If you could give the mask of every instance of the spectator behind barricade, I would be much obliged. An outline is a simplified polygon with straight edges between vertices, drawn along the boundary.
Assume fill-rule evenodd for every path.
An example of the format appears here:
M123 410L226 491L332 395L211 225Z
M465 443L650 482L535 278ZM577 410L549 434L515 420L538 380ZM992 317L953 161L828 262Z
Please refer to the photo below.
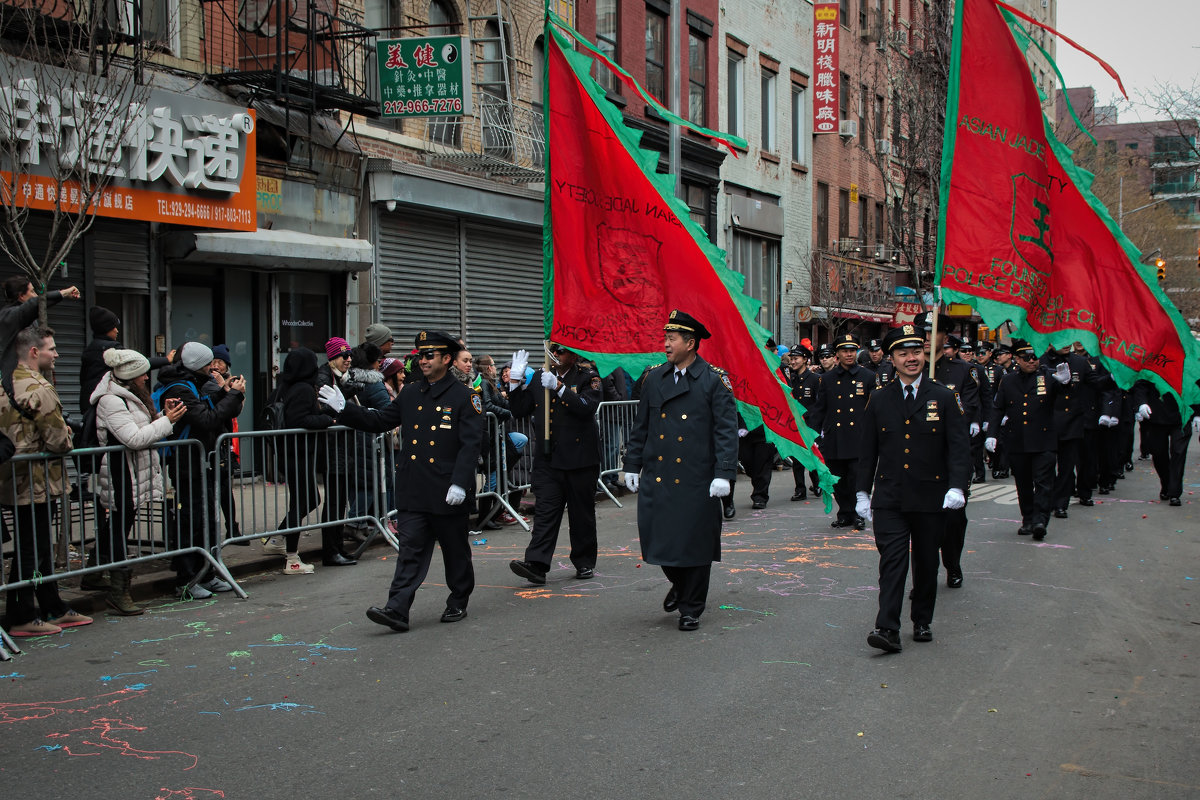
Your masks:
M401 443L399 431L394 429L387 436L388 447L385 451L385 510L389 511L395 508L395 489L396 471ZM388 392L389 400L394 400L405 386L406 372L404 366L404 359L388 357L381 362L381 371L384 377L384 385ZM396 530L396 521L389 519L388 526L395 534Z
M489 355L481 355L474 360L474 368L477 375L474 385L481 395L484 411L495 416L496 422L489 420L481 451L483 462L484 492L495 492L498 488L498 477L501 466L499 454L494 452L495 441L507 442L506 423L511 417L507 396L501 393L497 383L497 371L494 358ZM492 498L485 498L478 501L479 511L477 522L484 530L497 530L502 527L498 519L489 517L492 507L498 502ZM499 427L499 439L497 439L497 423Z
M394 341L391 330L387 326L380 323L373 323L366 328L362 345L370 344L379 348L381 352L381 356L388 356L393 349Z
M284 403L284 427L290 429L323 430L333 425L333 418L324 412L317 399L316 386L318 371L316 354L307 348L299 347L290 351L285 359L278 386L280 400ZM313 434L296 434L276 448L282 459L288 490L288 512L278 526L282 530L298 528L306 516L318 507L320 501L314 456L318 448L318 437ZM357 563L342 551L342 532L340 528L322 527L323 564L327 566L351 565ZM298 553L300 532L285 534L285 575L312 574L314 566L301 562Z
M355 466L354 492L349 513L350 518L366 516L378 516L373 488L379 485L378 465L380 456L376 451L376 440L373 434L357 432L354 437L355 444L354 455L350 462ZM351 351L350 379L362 386L356 401L365 408L385 408L390 402L390 398L383 384L383 376L380 370L383 354L378 346L368 341ZM355 531L364 539L367 526L355 525Z
M10 391L12 387L11 377L19 356L13 345L17 334L38 319L39 296L26 275L18 275L6 279L3 284L6 305L0 309L0 377L5 388ZM47 308L53 307L64 298L79 299L81 295L78 287L72 286L60 291L53 290L44 293Z
M620 454L625 438L626 433L619 406L611 409L598 422L601 426L600 433L604 459L601 470L614 470L620 468ZM605 403L628 401L630 389L628 375L622 368L618 367L602 380L602 400ZM617 472L609 472L602 476L602 480L609 493L619 497L624 495L626 489L617 481Z
M130 595L131 567L119 565L127 558L125 544L134 526L139 509L165 499L160 452L151 446L170 435L174 425L186 412L186 407L177 400L168 401L161 417L155 410L149 386L150 360L134 350L110 348L103 352L104 362L111 368L99 380L90 398L96 417L96 427L99 446L120 445L127 449L104 453L99 465L97 483L100 504L108 512L98 522L97 537L98 564L118 564L108 572L108 585L105 590L105 601L116 614L124 616L141 615L144 610L133 603Z
M476 389L475 382L475 374L473 366L473 355L464 347L455 357L450 366L449 371L452 376L469 388Z
M13 637L29 637L61 632L63 628L90 624L92 619L70 609L60 597L56 580L44 580L53 576L52 505L70 489L62 459L35 460L25 463L9 463L0 468L0 505L11 507L16 541L8 580L13 583L30 579L36 585L8 591L6 624ZM35 324L20 330L15 337L13 353L17 360L10 376L12 387L0 392L0 430L15 444L15 454L64 454L72 449L72 435L62 415L61 403L53 386L41 373L52 370L58 356L53 331Z
M214 505L206 513L205 502L215 493L215 474L209 467L209 456L228 422L240 414L244 401L245 379L241 376L234 377L215 394L205 396L201 390L211 378L210 370L214 359L212 350L199 342L191 341L179 348L176 361L159 371L159 387L154 394L157 408L162 411L172 399L182 401L186 412L174 425L170 440L199 440L200 453L192 446L181 446L164 453L175 494L175 519L169 521L169 544L174 548L210 548L218 541ZM231 585L215 575L202 583L205 560L195 552L176 556L171 562L179 581L180 595L202 600L215 592L232 590Z
M346 519L349 505L355 493L355 470L351 461L353 434L347 431L333 431L324 439L324 453L318 453L318 470L324 469L325 481L325 493L322 522L328 524ZM347 341L340 337L331 337L326 344L327 363L319 367L317 374L317 388L328 385L338 387L348 402L358 404L358 396L365 386L361 383L351 377L351 349ZM346 536L345 526L340 524L332 528L339 537ZM324 413L333 413L323 408Z
M241 473L240 454L235 447L238 439L224 439L218 457L218 469L221 477L220 486L220 506L224 516L226 534L227 538L236 538L242 535L237 519L237 512L233 489L233 477ZM232 362L229 347L225 344L218 344L213 349L214 358L210 371L210 380L205 383L201 391L204 396L215 395L228 386L233 377L231 373ZM226 434L238 433L238 421L236 417L224 423L222 432ZM248 545L250 542L236 542L240 545Z

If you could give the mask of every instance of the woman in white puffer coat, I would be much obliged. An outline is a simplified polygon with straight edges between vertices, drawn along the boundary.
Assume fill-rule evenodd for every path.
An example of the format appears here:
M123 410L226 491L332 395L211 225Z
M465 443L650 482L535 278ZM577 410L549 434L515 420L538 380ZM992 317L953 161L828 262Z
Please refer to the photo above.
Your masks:
M97 535L98 564L118 563L126 559L125 542L136 521L138 509L149 503L162 501L165 497L163 471L158 450L147 449L171 433L175 421L185 413L185 407L176 401L161 415L156 413L149 389L149 361L137 351L112 348L104 352L104 361L111 371L102 377L89 401L97 407L96 426L100 446L123 445L127 450L104 453L98 478L99 498L109 514L100 523ZM104 599L116 614L129 616L143 613L143 609L133 604L129 591L132 568L126 567L109 570L110 587Z

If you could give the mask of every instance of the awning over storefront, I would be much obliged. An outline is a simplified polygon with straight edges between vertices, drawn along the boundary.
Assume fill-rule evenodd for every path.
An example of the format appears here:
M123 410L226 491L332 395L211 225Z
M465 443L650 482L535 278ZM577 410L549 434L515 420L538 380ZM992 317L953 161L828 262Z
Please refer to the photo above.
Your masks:
M813 305L812 310L814 314L818 316L829 314L835 317L885 324L892 324L894 317L889 314L873 311L848 308L835 308L830 311L823 307Z
M253 232L230 232L184 231L170 233L164 239L164 254L168 260L185 263L226 266L265 271L361 272L371 268L374 262L373 246L367 241L323 236L285 230L271 230L260 228Z

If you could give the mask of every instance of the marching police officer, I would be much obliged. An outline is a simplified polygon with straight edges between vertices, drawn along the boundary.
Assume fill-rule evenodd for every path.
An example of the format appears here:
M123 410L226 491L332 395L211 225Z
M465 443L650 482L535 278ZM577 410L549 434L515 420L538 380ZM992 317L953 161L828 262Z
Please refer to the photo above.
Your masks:
M1074 353L1069 345L1056 350L1048 349L1041 361L1052 369L1065 363L1070 371L1070 379L1055 394L1055 430L1057 437L1057 469L1052 498L1053 515L1057 518L1067 518L1070 500L1076 489L1076 471L1086 476L1088 468L1080 463L1083 452L1085 432L1090 426L1094 433L1098 416L1095 410L1097 393L1105 389L1108 381L1105 374L1095 370L1084 355ZM1090 487L1081 498L1089 501L1083 505L1092 505Z
M985 433L997 439L996 450L990 454L990 464L993 478L1004 479L1009 478L1010 470L1004 438L1001 431L990 429L990 414L1001 379L1007 374L1016 370L1016 365L1013 360L1011 344L999 343L995 348L991 362L993 369L990 379L990 387L991 395L983 406L983 411L987 429Z
M338 423L359 430L377 433L398 429L402 442L396 484L398 554L386 605L367 609L367 619L400 632L409 630L409 613L415 593L427 575L435 543L441 546L449 594L441 622L455 622L467 617L467 603L475 585L468 534L470 495L474 492L476 467L485 425L481 398L448 372L451 362L462 348L458 340L441 331L425 330L416 335L415 344L422 379L407 383L390 405L378 410L347 403L338 386L322 386L318 393L322 401L336 414Z
M870 339L867 344L866 349L866 358L862 365L869 370L878 374L885 364L884 359L884 352L879 339Z
M820 434L818 445L827 466L839 479L833 488L838 507L837 518L830 525L835 528L848 527L861 528L865 522L855 512L854 482L857 466L862 412L875 388L875 374L856 363L858 341L852 334L845 334L835 342L835 351L838 363L832 370L822 375L815 406L811 413L813 429Z
M712 561L720 561L721 497L729 493L737 468L738 427L736 407L728 375L698 356L699 343L710 336L706 328L689 314L674 309L665 325L664 347L668 363L647 373L624 461L626 486L638 492L638 524L643 561L661 566L672 585L662 604L665 612L680 611L679 630L697 630L707 600Z
M806 425L811 426L811 410L815 402L820 379L808 366L812 356L812 351L802 344L794 347L791 351L791 379L790 383L792 396L806 409L803 418ZM794 492L790 499L794 501L806 500L805 470L799 459L792 459L792 467L795 485ZM817 473L810 470L809 475L814 494L819 497L820 489L817 482Z
M1018 535L1032 535L1037 541L1045 538L1051 510L1057 440L1054 421L1054 403L1060 386L1070 380L1070 369L1064 362L1053 372L1040 362L1032 347L1024 340L1014 339L1011 346L1017 362L1018 369L1002 378L996 392L985 447L989 452L995 452L998 435L1003 436L1010 466L1015 479L1022 519Z
M925 375L925 335L912 323L892 330L883 341L896 367L896 379L871 396L861 420L861 455L857 472L857 513L872 521L879 558L879 607L875 628L868 637L868 644L887 652L900 652L900 617L911 548L913 585L910 608L914 642L932 642L931 623L936 599L939 546L947 514L963 508L970 475L967 423L957 394Z
M602 382L597 372L578 363L578 354L552 343L551 355L558 363L549 370L537 370L528 388L520 381L510 383L509 408L515 418L534 416L535 452L531 482L535 500L533 532L524 559L510 561L510 570L534 584L545 584L560 530L564 509L568 515L571 548L570 557L578 579L592 579L598 551L595 511L595 497L600 461L599 435L595 415L603 395ZM528 361L528 352L521 350L514 353L512 375L523 374ZM549 394L549 440L542 442L547 411L547 389Z

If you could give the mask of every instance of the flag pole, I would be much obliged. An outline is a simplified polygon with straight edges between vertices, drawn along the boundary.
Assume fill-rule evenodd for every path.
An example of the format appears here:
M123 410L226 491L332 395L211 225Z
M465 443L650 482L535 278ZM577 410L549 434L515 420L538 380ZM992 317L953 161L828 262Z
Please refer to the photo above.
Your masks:
M544 386L543 421L543 434L542 438L543 448L543 455L549 459L551 452L550 429L550 389ZM549 349L550 341L545 341L543 350L544 354L543 369L543 373L549 373L551 368Z
M931 326L930 339L929 368L929 376L931 380L935 380L935 366L937 357L937 353L935 352L938 329L938 318L940 314L940 287L934 285L934 303L930 312Z
M671 66L670 109L678 117L681 113L681 79L680 74L683 64L690 63L683 60L682 47L680 43L681 35L681 12L679 0L671 0L670 21L670 33L671 41L667 49L667 57L674 62ZM669 160L668 169L675 182L675 196L682 197L682 176L680 164L680 126L672 121L669 125Z

